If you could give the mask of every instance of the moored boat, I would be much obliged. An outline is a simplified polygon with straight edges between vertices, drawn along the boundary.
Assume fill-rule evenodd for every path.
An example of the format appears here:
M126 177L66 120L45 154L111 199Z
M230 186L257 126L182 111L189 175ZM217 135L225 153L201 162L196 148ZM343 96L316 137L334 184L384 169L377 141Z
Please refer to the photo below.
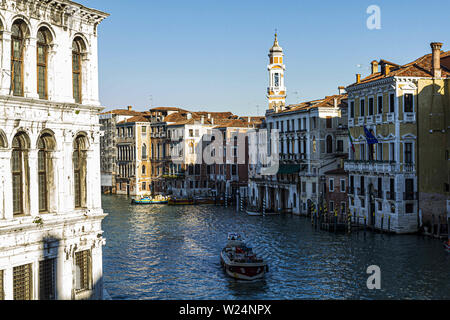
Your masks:
M194 200L192 199L182 199L172 198L168 200L168 205L192 205L194 204Z
M162 196L158 195L158 196L151 198L153 197L145 197L138 199L132 199L131 203L134 204L149 204L147 205L154 204L167 204L170 198Z
M229 233L227 245L221 252L221 264L228 275L234 278L242 280L254 280L262 278L268 270L268 264L262 259L258 258L251 248L247 246L241 236L236 233Z

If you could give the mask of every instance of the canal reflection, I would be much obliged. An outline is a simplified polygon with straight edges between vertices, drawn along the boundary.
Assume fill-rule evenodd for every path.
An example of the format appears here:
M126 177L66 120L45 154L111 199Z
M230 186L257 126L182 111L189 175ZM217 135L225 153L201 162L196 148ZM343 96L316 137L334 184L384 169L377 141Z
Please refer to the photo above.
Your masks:
M289 215L262 217L253 217L217 206L186 206L172 207L163 205L147 206L131 206L128 198L121 196L103 196L103 208L110 215L102 222L107 243L104 249L104 274L105 288L113 299L352 299L450 299L450 255L444 251L439 241L415 236L394 236L366 233L344 235L315 231L307 218ZM257 254L268 260L270 270L265 279L252 282L237 281L227 276L221 269L219 255L226 241L227 233L232 231L244 233L247 240ZM367 268L371 265L379 265L382 273L382 290L372 291L367 289Z

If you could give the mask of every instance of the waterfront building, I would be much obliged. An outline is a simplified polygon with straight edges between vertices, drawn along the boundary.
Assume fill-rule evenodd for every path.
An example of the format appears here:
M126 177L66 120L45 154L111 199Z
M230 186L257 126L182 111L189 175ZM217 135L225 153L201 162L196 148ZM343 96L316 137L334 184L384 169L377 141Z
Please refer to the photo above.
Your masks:
M149 154L149 146L151 145L150 126L150 122L143 112L141 114L117 123L116 127L117 145L117 164L118 174L116 177L116 193L121 194L141 197L150 195L151 191L150 187L151 181L151 177L149 169L151 166Z
M141 115L141 112L133 111L131 106L128 106L127 109L118 109L106 112L100 114L100 128L101 132L100 145L101 171L101 180L102 192L105 193L116 194L116 176L118 173L117 158L118 154L117 143L118 132L116 127L117 123L121 122L135 116Z
M249 140L247 135L250 131L254 131L261 127L264 117L241 117L237 119L228 120L221 124L214 127L214 130L218 130L222 139L221 150L211 150L213 157L217 151L222 155L220 163L207 164L206 169L208 184L214 196L231 198L232 201L242 198L247 199L248 195L248 187L249 149ZM206 142L204 148L211 143Z
M269 94L269 108L266 113L266 127L269 138L275 129L278 133L278 150L271 150L271 143L268 144L268 156L277 151L279 155L279 169L277 174L264 176L259 173L258 165L250 165L249 197L251 205L261 209L265 205L267 210L291 212L297 214L308 214L311 207L321 205L324 201L325 178L324 173L338 167L340 157L347 153L348 143L347 120L347 95L339 86L339 94L326 97L322 99L286 106L282 103L274 105L273 96ZM269 67L269 92L285 92L284 81L274 83L273 68ZM271 48L269 56L271 64L276 62L274 58L274 48ZM277 55L283 55L276 38L275 45ZM280 78L285 79L281 70L285 70L284 64L280 70Z
M326 208L329 213L337 213L340 218L347 218L348 208L348 175L344 168L344 158L342 158L338 169L332 170L325 172L326 187L325 188L325 200Z
M0 299L14 300L91 299L103 299L102 247L105 243L101 223L105 215L101 207L100 179L100 136L99 113L103 108L99 102L98 87L97 30L100 22L109 15L67 0L41 1L37 0L23 1L0 1L0 62L0 103L2 111L0 120Z
M353 215L365 217L370 226L381 229L381 220L390 221L391 230L398 233L409 233L418 231L422 225L430 227L434 215L436 225L439 215L444 219L449 210L447 204L450 194L449 185L450 173L449 150L450 66L450 52L441 51L442 43L431 43L432 52L421 57L407 64L401 65L384 60L371 62L372 73L363 79L358 74L355 83L347 87L350 109L348 123L354 147L349 149L349 159L344 166L349 175L350 192L349 197L349 206ZM388 226L384 222L384 230Z

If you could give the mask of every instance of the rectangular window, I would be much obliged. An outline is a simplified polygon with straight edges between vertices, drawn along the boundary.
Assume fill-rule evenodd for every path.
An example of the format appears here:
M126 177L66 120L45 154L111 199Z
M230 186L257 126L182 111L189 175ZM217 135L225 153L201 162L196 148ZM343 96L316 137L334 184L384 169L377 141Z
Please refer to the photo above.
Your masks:
M341 214L345 214L346 212L346 202L341 202Z
M334 192L334 179L330 178L332 179L329 179L329 190L330 192Z
M39 300L56 300L55 292L56 294L56 283L55 278L56 280L55 274L56 275L55 269L56 263L56 259L47 259L39 262Z
M354 118L355 110L355 104L353 100L350 104L350 118Z
M315 181L313 184L312 182L312 193L315 194L316 194L317 189Z
M369 98L369 111L368 109L369 116L372 116L374 113L374 100L373 98Z
M405 143L405 163L409 164L413 163L412 147L412 143Z
M404 97L404 112L413 112L413 95L411 94L405 94Z
M329 203L329 207L330 213L334 212L334 201L330 201Z
M365 160L365 144L360 144L360 160Z
M393 143L388 144L390 145L390 152L389 157L390 155L390 161L394 162L395 160L395 144Z
M232 175L237 175L237 166L236 165L232 165Z
M84 251L78 252L75 253L76 283L76 291L79 292L90 290L91 266L90 258L90 253L89 249Z
M346 181L345 179L341 179L340 182L340 192L345 193L346 191Z
M327 117L326 120L326 128L331 129L332 127L332 119L331 117Z
M360 116L363 117L364 117L365 113L365 100L361 99L360 102Z
M383 113L383 96L378 96L378 113L381 114Z
M194 135L194 130L193 129L189 129L189 137L193 137Z
M13 268L13 296L14 300L32 300L33 296L32 295L33 290L32 279L32 264L28 264L20 266Z
M382 161L383 159L383 145L382 143L378 143L377 146L377 159L378 161Z
M343 144L344 146L343 140L337 140L337 150L335 151L339 152L343 152L344 150Z
M395 111L395 94L391 93L393 94L390 94L390 106L389 111L390 113L394 113Z

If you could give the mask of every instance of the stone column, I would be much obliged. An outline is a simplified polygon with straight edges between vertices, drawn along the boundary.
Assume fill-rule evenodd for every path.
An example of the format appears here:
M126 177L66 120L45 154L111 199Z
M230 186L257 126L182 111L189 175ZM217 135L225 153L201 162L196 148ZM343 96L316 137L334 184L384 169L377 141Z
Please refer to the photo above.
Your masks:
M0 86L0 95L10 95L11 79L11 32L7 31L3 31L1 41L2 53L1 51L0 56L3 62L2 66L3 70L0 70L1 72L0 77L1 81Z
M37 39L30 36L26 41L24 56L24 96L28 98L39 99L39 96L37 92L37 62L36 45Z
M47 88L48 100L52 100L54 101L58 100L57 97L57 80L56 82L57 76L56 70L57 68L57 60L56 56L58 45L56 44L51 44L48 49L47 62L48 67L47 76Z
M34 217L39 215L39 185L37 172L38 164L38 149L30 149L28 153L29 178L29 194L30 192L29 214Z
M11 162L11 150L0 150L0 174L1 172L0 181L0 219L8 219L8 220L13 218L12 190Z

